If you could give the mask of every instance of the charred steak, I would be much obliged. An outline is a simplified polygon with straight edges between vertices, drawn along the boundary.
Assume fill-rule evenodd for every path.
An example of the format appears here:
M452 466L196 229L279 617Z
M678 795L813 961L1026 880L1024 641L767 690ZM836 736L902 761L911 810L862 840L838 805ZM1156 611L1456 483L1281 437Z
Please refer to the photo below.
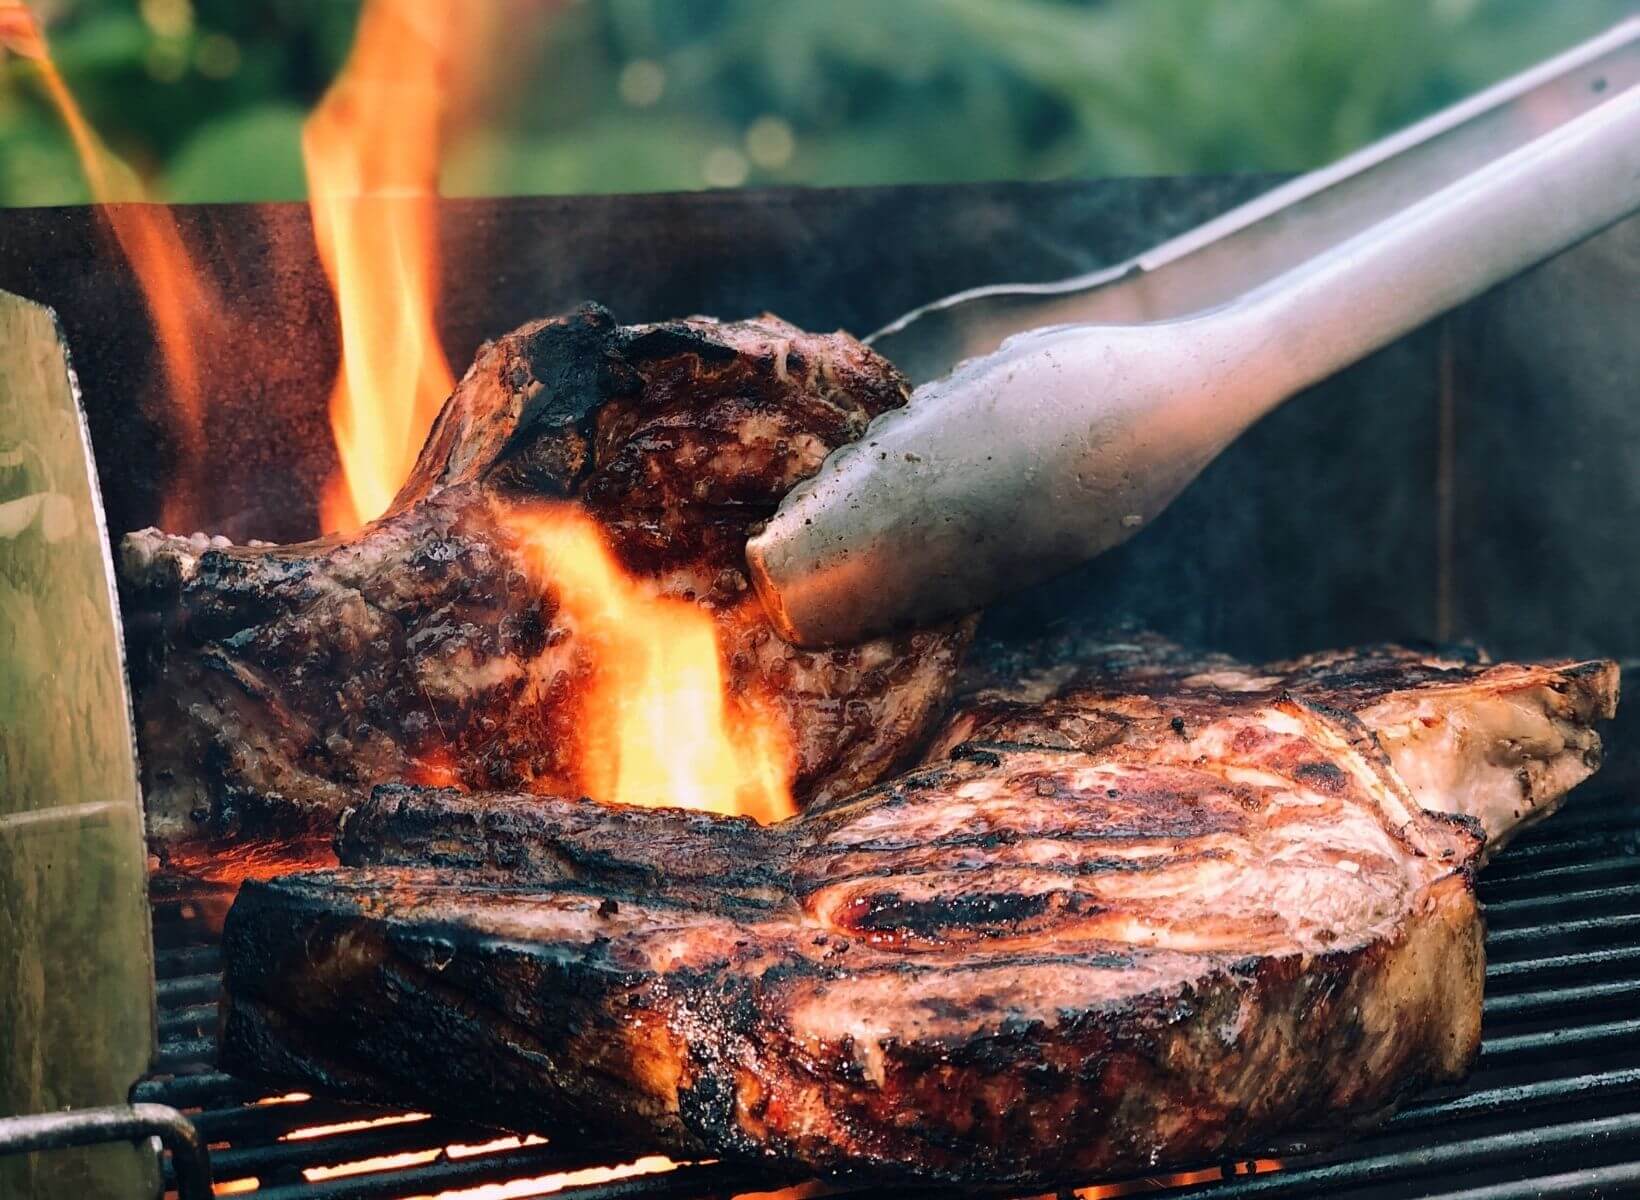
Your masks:
M1463 1075L1478 1048L1484 962L1473 876L1485 839L1475 816L1424 811L1365 721L1344 706L1235 679L1181 686L1163 669L1148 732L1059 747L966 743L950 757L772 827L674 810L618 810L532 796L480 799L432 789L385 788L346 821L340 845L345 868L246 884L226 924L225 1066L282 1081L689 1156L757 1158L810 1171L900 1174L955 1183L1046 1184L1217 1161L1293 1134L1369 1123L1414 1089ZM1472 671L1374 651L1382 694L1406 705L1434 696L1450 730L1486 730L1489 704L1546 705L1581 737L1580 768L1544 773L1542 787L1565 787L1592 768L1591 719L1612 712L1616 670L1608 663L1545 668L1538 690L1489 690ZM1059 717L1028 727L1028 705L1012 700L1010 734L1065 733ZM1124 673L1125 702L1139 707L1144 687ZM1432 737L1427 753L1453 752L1463 739Z
M716 617L734 692L756 692L781 708L794 745L798 797L833 797L869 784L916 747L945 698L970 626L964 623L825 652L797 651L772 633L743 573L744 540L790 487L907 393L898 372L846 334L810 335L772 317L729 324L701 319L627 328L591 305L564 319L532 323L484 347L442 412L411 476L389 513L357 534L288 546L244 545L144 531L125 538L122 558L125 610L131 635L150 842L170 866L253 874L328 854L338 815L377 782L412 781L472 787L576 792L577 700L589 666L569 622L525 569L503 515L520 500L574 499L603 525L622 564L669 594L697 601Z

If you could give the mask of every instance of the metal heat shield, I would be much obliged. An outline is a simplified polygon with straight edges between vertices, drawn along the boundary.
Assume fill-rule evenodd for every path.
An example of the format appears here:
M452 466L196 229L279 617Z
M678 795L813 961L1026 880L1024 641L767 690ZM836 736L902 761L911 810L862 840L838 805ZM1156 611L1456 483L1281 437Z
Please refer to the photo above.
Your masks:
M110 555L89 441L65 342L52 310L0 291L0 1117L120 1103L151 1060L155 1044L153 963L139 784ZM157 1156L146 1141L0 1159L0 1197L152 1198L159 1188Z

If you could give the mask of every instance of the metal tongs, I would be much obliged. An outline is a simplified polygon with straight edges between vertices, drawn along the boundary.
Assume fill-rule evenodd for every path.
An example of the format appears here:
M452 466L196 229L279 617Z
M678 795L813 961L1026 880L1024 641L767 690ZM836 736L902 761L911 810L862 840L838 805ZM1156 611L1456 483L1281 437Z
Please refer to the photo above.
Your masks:
M793 491L747 549L760 596L785 637L803 646L839 643L965 612L1122 543L1157 515L1232 439L1285 399L1503 280L1640 209L1640 18L1321 170L1305 175L1115 268L1052 284L987 287L951 296L908 314L867 340L920 383L907 406L876 419L860 440L834 453L815 477Z

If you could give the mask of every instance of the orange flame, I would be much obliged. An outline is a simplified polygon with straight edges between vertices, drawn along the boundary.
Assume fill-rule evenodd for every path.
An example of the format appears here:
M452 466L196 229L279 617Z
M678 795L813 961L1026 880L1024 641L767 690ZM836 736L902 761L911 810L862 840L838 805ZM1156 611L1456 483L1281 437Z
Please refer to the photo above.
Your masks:
M513 515L511 523L522 544L525 561L558 602L561 616L589 655L593 674L584 701L578 762L581 789L598 800L623 804L684 807L750 816L766 822L792 816L792 750L786 726L775 710L754 697L730 697L714 619L698 605L659 594L654 587L628 575L617 562L596 522L573 506L551 506Z
M1219 1167L1215 1167L1074 1189L1069 1194L1079 1200L1109 1200L1151 1192L1279 1170L1283 1164L1278 1159L1254 1159ZM1060 1200L1066 1192L1042 1196L1037 1200Z
M189 490L196 482L203 449L203 399L196 348L215 333L211 315L217 311L216 302L196 267L170 209L154 203L143 181L108 149L91 126L50 57L43 32L20 0L0 0L0 46L35 61L45 90L75 146L89 190L133 268L153 321L173 404L168 411L174 420L183 477L188 483L166 498L165 524L174 526L193 498Z
M572 1187L581 1187L674 1170L679 1165L664 1156L652 1155L616 1165L583 1168L573 1171L439 1192L431 1196L412 1197L407 1200L506 1200L547 1195Z
M420 1193L405 1200L504 1200L545 1195L567 1188L674 1170L679 1164L665 1157L651 1155L627 1162L538 1176L523 1177L506 1182L441 1191L434 1195ZM357 1176L400 1171L441 1161L456 1161L546 1144L546 1139L533 1135L499 1137L477 1144L457 1143L301 1169L304 1180L314 1183ZM404 1113L335 1124L298 1128L280 1138L285 1142L302 1141L382 1126L426 1121L425 1113ZM259 1179L247 1178L216 1185L216 1195L253 1192L259 1189ZM289 1103L293 1095L265 1098L256 1104Z
M325 530L346 532L384 513L406 476L454 380L433 322L433 297L437 279L436 210L441 136L458 52L470 44L459 24L464 6L411 0L370 0L361 14L353 46L343 69L303 128L303 146L317 247L338 303L343 358L330 406L341 470L322 498L320 516Z

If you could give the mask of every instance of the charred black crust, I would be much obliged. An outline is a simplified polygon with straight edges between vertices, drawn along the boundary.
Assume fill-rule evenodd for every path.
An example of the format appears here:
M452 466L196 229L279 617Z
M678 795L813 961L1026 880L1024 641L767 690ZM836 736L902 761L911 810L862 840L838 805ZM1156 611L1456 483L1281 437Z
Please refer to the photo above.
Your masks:
M1300 763L1293 771L1298 779L1322 792L1335 793L1339 792L1348 784L1348 775L1334 763L1323 761Z
M525 355L534 381L542 386L531 395L507 444L508 448L583 420L614 391L617 378L612 372L612 360L621 345L621 329L608 309L589 302L559 321L546 322L524 339ZM630 388L629 381L618 381Z
M618 356L622 333L612 314L600 305L588 303L560 319L540 323L522 336L520 364L509 384L526 398L516 423L486 474L499 486L518 495L568 497L590 463L586 448L592 439L591 416L610 396L634 391L639 382L621 367Z
M346 866L428 866L513 885L534 884L611 899L642 895L651 905L694 907L721 905L741 911L767 910L790 902L791 880L781 837L750 820L679 809L624 809L587 800L529 796L491 797L481 804L463 803L459 791L381 784L368 801L347 813L336 839L337 859Z
M631 363L670 358L685 354L693 355L707 363L732 362L737 356L736 350L714 336L712 325L700 322L668 322L627 331L620 341L620 351Z
M963 743L952 750L950 757L954 760L969 761L984 766L1000 766L1002 760L1000 754L995 750L972 743Z

